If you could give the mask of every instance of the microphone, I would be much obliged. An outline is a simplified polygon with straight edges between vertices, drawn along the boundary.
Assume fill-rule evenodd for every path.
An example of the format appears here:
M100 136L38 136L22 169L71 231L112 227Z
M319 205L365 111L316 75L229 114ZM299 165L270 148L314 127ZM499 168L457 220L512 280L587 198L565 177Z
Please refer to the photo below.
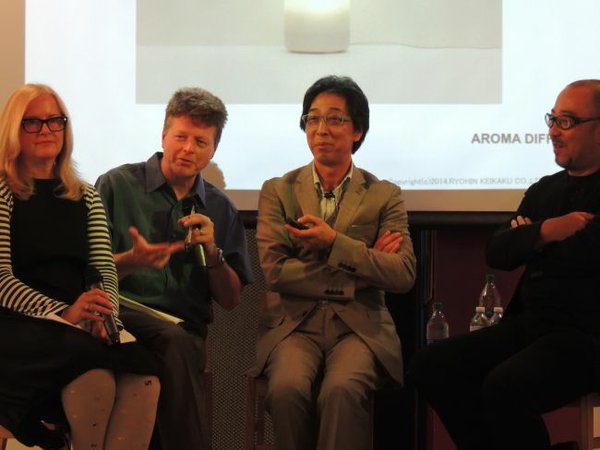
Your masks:
M88 290L94 289L96 288L104 291L103 281L103 277L96 267L87 265L85 273L85 284ZM120 344L120 336L114 316L111 314L101 314L104 320L104 325L110 339L113 344Z
M324 198L329 200L330 199L334 199L335 197L334 193L331 191L325 191L323 195Z
M205 270L207 267L205 254L204 249L202 244L192 245L192 233L195 226L189 226L184 244L186 251L193 251L196 257L198 263L202 270ZM195 204L192 204L189 215L195 214Z

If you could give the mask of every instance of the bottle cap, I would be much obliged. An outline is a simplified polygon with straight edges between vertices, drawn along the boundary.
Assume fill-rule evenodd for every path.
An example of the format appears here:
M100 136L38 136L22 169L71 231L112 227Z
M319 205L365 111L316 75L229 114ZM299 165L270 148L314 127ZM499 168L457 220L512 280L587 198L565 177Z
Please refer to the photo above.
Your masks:
M503 312L503 307L501 307L497 306L493 308L493 311L496 312Z
M443 308L443 303L441 302L437 302L433 303L433 309L436 310L442 310Z
M476 312L485 312L485 307L483 306L477 306L475 309Z
M486 282L495 282L495 275L493 274L486 274L485 278Z

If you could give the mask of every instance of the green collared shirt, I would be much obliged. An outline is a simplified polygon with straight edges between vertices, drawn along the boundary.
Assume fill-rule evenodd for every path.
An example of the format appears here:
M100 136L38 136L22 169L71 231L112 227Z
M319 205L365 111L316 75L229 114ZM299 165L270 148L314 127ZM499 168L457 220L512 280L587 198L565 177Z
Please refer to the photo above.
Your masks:
M173 190L164 177L160 168L162 153L156 153L147 162L124 165L111 170L99 178L96 184L105 205L112 234L113 252L119 253L129 250L133 244L128 228L134 225L149 243L173 242L185 239L186 229L178 225L178 220L189 213L190 200L196 205L196 212L209 216L214 223L215 241L218 247L222 248L228 264L235 270L243 284L253 281L247 250L245 231L237 211L226 195L198 175L195 186L184 199L178 201ZM147 305L180 317L190 324L204 324L212 321L212 298L209 288L208 273L199 267L193 253L180 252L173 255L167 265L162 269L144 268L120 280L120 290L122 294Z

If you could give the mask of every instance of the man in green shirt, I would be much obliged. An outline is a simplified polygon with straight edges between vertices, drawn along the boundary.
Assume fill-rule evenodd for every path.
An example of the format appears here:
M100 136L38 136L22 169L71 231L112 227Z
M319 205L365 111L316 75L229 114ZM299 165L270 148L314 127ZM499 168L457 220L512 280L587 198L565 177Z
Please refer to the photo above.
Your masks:
M163 365L157 423L158 439L154 439L152 449L209 449L202 398L203 392L200 374L206 367L205 341L208 323L212 321L212 300L231 310L239 303L243 286L252 280L243 224L235 207L223 193L202 178L200 171L206 167L214 155L227 117L225 106L217 97L202 89L186 88L176 92L168 103L162 135L163 153L158 152L145 162L124 165L111 170L99 178L96 185L104 201L112 234L113 249L120 280L120 295L183 319L179 325L123 306L121 316L126 326L140 341L157 354Z

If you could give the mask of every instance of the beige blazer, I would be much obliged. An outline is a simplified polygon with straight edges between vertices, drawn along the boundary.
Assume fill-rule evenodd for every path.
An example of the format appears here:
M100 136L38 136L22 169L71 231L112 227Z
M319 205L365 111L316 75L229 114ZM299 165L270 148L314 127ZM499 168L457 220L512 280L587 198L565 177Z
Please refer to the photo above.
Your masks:
M329 254L306 251L294 244L284 226L286 217L297 218L305 214L320 216L319 198L315 188L312 172L312 163L279 177L266 181L261 189L258 212L257 239L260 261L270 293L265 298L257 343L257 372L261 372L272 349L296 328L315 306L318 300L329 300L338 315L370 348L392 378L401 383L403 379L401 345L391 316L384 303L384 291L405 293L412 287L415 279L416 263L407 223L407 214L399 187L387 181L381 181L368 172L355 167L351 179L344 192L334 226L337 236ZM379 236L386 230L401 231L405 240L397 253L389 254L371 249Z

